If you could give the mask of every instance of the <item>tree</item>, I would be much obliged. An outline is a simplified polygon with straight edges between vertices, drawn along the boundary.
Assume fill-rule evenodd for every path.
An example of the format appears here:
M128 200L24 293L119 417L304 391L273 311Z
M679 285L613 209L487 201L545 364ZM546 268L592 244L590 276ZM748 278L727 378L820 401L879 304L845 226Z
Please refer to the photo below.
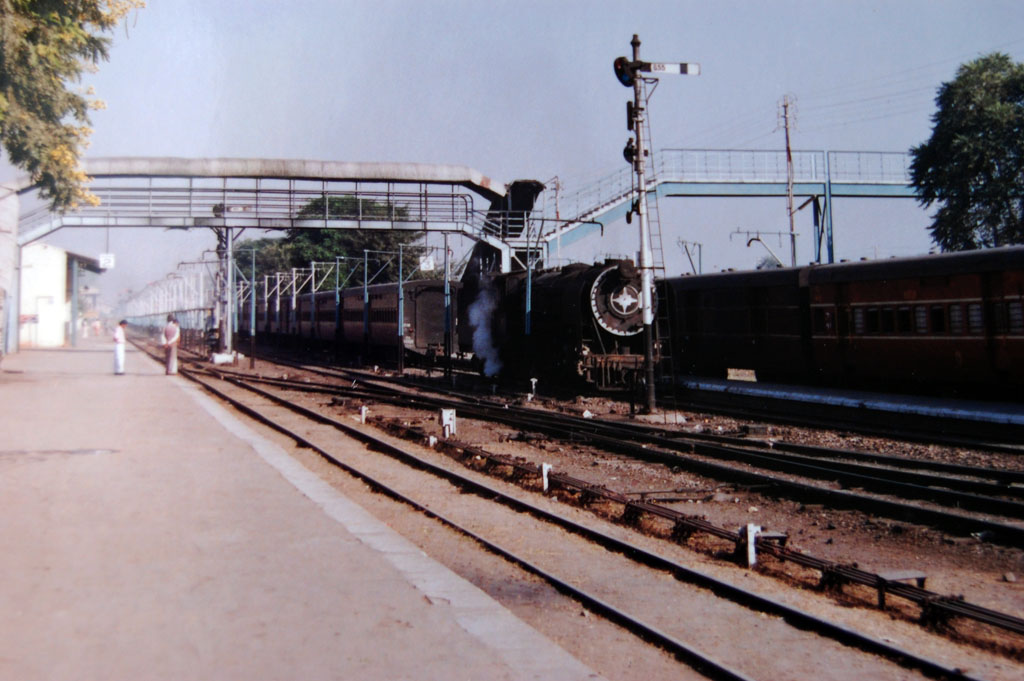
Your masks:
M335 263L336 257L343 256L354 259L340 261L341 280L353 269L359 266L365 250L377 252L370 256L371 275L380 272L373 282L378 283L396 281L398 273L397 254L401 244L403 255L403 276L407 278L412 273L425 249L412 243L422 236L422 232L405 230L379 229L296 228L288 230L284 237L249 240L237 244L236 250L256 249L257 281L265 274L288 271L293 268L309 268L311 262ZM368 222L390 220L407 220L407 210L389 203L357 198L353 196L330 196L325 204L323 197L311 200L298 213L296 218L360 219Z
M931 139L911 149L911 182L922 205L940 204L930 229L933 240L944 250L965 250L1024 242L1024 65L1014 62L1006 54L994 53L960 66L955 79L940 86L936 99L937 111L931 118L934 124Z
M129 10L144 7L142 0L0 0L0 142L12 164L25 170L41 188L41 196L50 199L52 209L61 210L83 203L97 204L99 200L84 187L88 179L79 166L79 158L90 134L88 110L103 107L102 101L91 99L92 91L73 92L68 84L78 81L83 71L93 71L100 61L107 58L110 39L101 34L113 30Z

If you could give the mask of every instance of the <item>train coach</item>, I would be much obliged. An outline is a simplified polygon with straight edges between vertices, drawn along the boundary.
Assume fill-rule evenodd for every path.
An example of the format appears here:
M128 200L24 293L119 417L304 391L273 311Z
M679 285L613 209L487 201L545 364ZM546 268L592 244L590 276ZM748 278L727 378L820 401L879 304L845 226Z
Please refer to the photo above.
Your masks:
M394 360L398 353L388 348L398 348L399 334L398 322L399 314L398 285L391 283L344 289L341 294L341 342L351 351L362 348L367 357ZM402 306L403 325L401 339L406 356L430 363L445 351L445 303L444 282L440 280L417 280L404 283ZM459 286L457 282L449 282L451 312L449 348L454 342L454 330L457 320L455 313Z
M354 358L376 361L396 361L400 342L403 349L403 359L429 363L445 349L445 303L444 282L437 280L407 281L403 286L403 335L399 337L398 316L399 303L397 283L389 283L344 289L337 293L333 290L284 296L257 303L256 318L257 335L294 348L340 349ZM459 282L449 282L452 311L451 329L457 323L454 312L459 286ZM240 331L248 334L249 312L247 303L239 316Z
M677 372L723 377L730 368L754 370L759 380L871 388L896 391L932 392L1019 398L1024 379L1024 247L1013 247L910 258L675 278L662 281L663 296L667 299L672 351Z

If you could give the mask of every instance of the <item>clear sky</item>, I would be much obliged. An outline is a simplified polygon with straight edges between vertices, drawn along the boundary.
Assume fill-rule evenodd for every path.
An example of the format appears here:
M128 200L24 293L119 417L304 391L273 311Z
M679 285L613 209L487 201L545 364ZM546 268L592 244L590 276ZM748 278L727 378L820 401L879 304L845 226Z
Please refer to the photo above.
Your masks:
M695 61L703 65L701 77L665 76L650 104L654 147L783 149L777 122L778 101L787 92L797 100L793 148L816 150L903 151L928 139L936 87L953 77L959 63L999 49L1024 62L1024 7L1019 0L696 1L511 0L147 0L147 6L116 31L109 61L86 79L108 106L94 113L91 156L152 156L298 158L350 161L403 161L468 165L497 180L559 178L573 185L620 170L625 139L625 102L631 94L612 75L613 58L629 54L632 34L640 34L643 58L654 61ZM784 199L665 200L661 208L670 273L684 270L676 238L702 242L704 270L751 266L765 253L728 234L737 229L787 230ZM928 251L927 215L912 201L849 200L835 209L836 257L903 255ZM159 278L212 243L212 236L154 231L110 234L110 249L118 255L118 271L105 275L100 286L121 289ZM589 239L574 253L586 261L603 252L630 253L636 250L635 225L610 225L603 240ZM49 240L94 255L106 249L106 233L72 234L66 229ZM810 214L799 216L799 262L811 260ZM765 239L781 256L786 246Z

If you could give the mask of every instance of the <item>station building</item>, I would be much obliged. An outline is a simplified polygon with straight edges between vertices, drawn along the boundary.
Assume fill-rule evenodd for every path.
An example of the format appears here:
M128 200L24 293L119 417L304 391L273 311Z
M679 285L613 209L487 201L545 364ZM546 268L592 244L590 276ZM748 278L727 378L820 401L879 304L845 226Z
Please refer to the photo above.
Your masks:
M19 345L23 348L51 348L74 344L77 338L99 332L99 316L97 305L99 290L95 280L101 271L97 260L84 255L76 254L46 243L36 242L22 248L20 301L18 321Z

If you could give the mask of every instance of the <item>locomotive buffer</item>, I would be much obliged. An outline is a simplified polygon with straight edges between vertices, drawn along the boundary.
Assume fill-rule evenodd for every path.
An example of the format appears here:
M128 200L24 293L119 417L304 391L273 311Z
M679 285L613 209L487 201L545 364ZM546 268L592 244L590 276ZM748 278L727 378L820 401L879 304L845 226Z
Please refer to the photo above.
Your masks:
M648 218L645 167L647 152L642 132L646 102L642 92L643 77L638 73L700 75L700 64L687 63L642 62L639 56L640 39L634 34L631 42L633 56L631 61L624 57L619 57L613 62L616 76L622 85L633 88L634 94L633 102L627 102L627 126L636 136L628 141L624 154L633 167L636 178L637 199L634 205L638 215L640 243L639 258L642 280L641 298L645 355L646 411L653 412L656 407L653 352L653 323L654 319L653 300L654 287L653 256Z

